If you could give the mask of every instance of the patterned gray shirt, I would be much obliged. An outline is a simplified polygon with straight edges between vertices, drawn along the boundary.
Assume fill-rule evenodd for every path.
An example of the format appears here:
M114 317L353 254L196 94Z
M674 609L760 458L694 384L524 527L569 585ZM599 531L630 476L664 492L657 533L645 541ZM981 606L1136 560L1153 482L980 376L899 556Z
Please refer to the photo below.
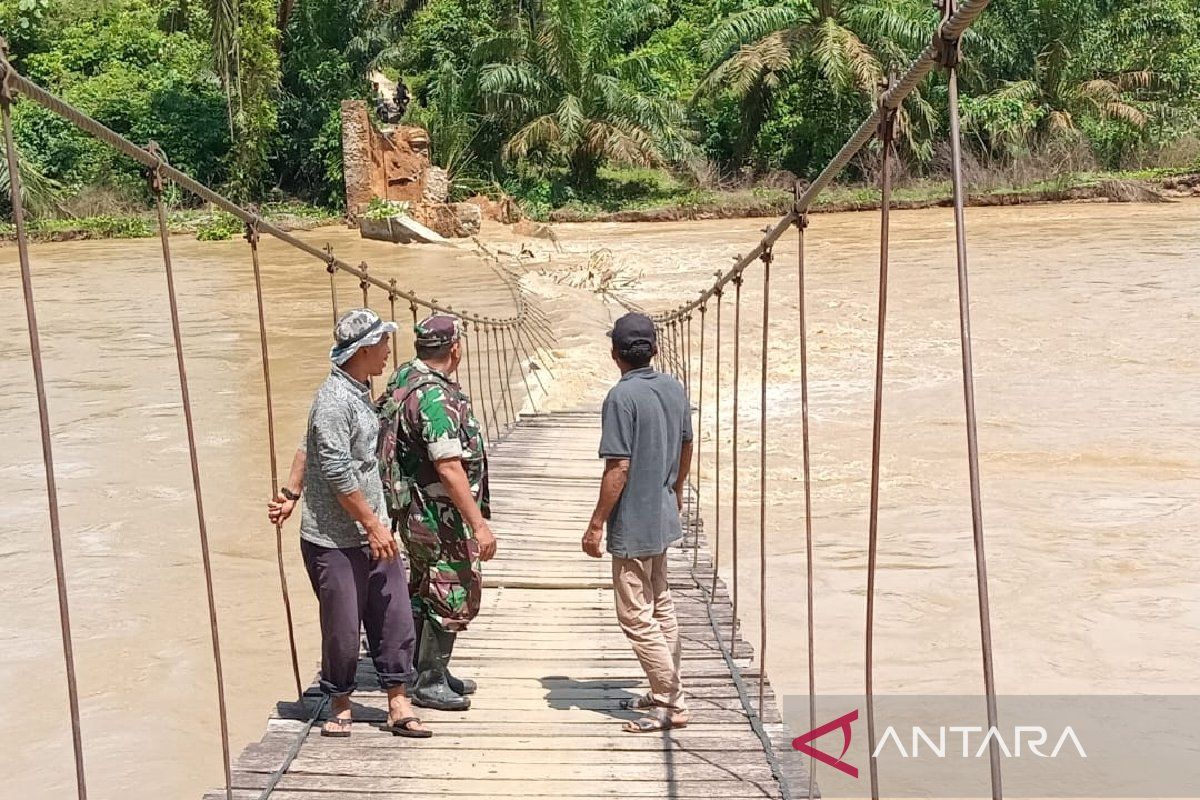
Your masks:
M316 545L332 548L364 547L367 543L366 532L339 504L337 495L362 490L369 506L382 518L386 519L383 489L377 461L379 422L367 385L359 382L335 365L316 394L311 407L304 443L306 454L300 532L302 538Z

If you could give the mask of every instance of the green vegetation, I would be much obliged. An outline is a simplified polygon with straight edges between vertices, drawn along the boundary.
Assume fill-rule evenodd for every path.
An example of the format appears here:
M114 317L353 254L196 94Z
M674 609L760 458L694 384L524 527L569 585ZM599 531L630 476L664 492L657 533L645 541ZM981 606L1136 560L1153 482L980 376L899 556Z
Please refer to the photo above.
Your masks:
M928 43L938 15L924 0L347 0L0 0L0 26L21 71L134 142L157 141L174 165L244 201L276 202L289 196L336 211L342 200L339 106L347 97L372 100L371 73L404 79L414 95L406 120L429 128L434 161L449 170L455 197L481 191L515 195L534 217L586 215L648 207L707 209L771 206L794 179L814 176L877 101L880 78L906 63ZM1080 175L1117 170L1200 167L1200 17L1192 0L1004 0L993 4L966 38L961 79L969 177L977 190L1078 181ZM29 212L49 235L77 231L137 236L140 217L150 197L139 167L41 107L19 101L13 113ZM946 171L946 76L934 72L905 103L900 124L901 186L936 187ZM847 170L846 179L870 182L878 169L878 152L869 148ZM237 222L211 216L192 228L208 239L235 235Z
M130 238L145 238L158 236L157 218L154 212L126 212L87 216L59 217L44 216L31 219L27 224L28 233L35 240L57 241L79 239ZM202 240L223 240L241 236L245 233L244 223L238 218L225 212L196 209L179 209L168 212L168 230L172 233L192 233ZM307 229L338 221L341 214L295 201L265 204L259 210L264 219L286 230ZM0 240L12 239L16 234L11 222L0 222Z

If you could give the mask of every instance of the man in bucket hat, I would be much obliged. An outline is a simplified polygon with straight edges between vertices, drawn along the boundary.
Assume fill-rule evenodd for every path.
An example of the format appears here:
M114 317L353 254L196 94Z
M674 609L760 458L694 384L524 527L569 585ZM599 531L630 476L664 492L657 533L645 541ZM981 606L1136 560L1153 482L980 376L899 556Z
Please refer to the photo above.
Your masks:
M410 592L417 636L417 677L410 694L415 705L441 710L467 710L475 682L456 678L447 671L456 636L480 610L482 581L479 561L492 559L497 545L486 518L490 517L485 440L468 398L454 378L462 356L461 325L456 317L435 314L415 325L415 358L399 367L391 377L379 405L383 426L379 455L387 503L411 559Z
M268 508L273 523L288 519L298 500L302 505L300 532L302 557L319 602L322 639L321 689L331 697L331 715L322 728L322 736L349 737L352 729L350 696L355 689L361 627L365 629L372 660L389 701L386 730L398 736L425 738L432 735L414 715L406 688L412 677L415 642L404 560L385 517L385 502L376 456L380 425L369 392L369 379L384 372L390 352L389 336L397 327L367 308L358 308L345 312L335 325L331 372L314 397L302 446L296 453L288 479Z

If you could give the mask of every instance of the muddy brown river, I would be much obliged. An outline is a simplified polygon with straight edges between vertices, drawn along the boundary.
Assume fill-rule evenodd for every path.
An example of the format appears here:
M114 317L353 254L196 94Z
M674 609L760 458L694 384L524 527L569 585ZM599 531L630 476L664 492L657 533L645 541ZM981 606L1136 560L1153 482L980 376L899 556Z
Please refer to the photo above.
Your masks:
M1200 585L1195 576L1200 524L1200 357L1200 201L1155 205L1088 204L969 210L980 445L998 689L1002 693L1189 693L1200 680ZM32 255L52 417L91 797L99 798L193 797L221 782L213 674L186 447L157 241L35 244ZM952 220L947 210L894 213L885 397L876 644L876 691L955 693L981 690L957 329ZM244 242L204 243L176 236L173 242L214 563L234 752L258 737L273 702L293 692L274 557L274 534L261 513L269 484L252 276ZM818 691L851 693L861 688L878 226L877 214L815 215L808 236ZM0 418L6 430L0 464L0 676L12 698L0 732L6 798L68 797L73 774L40 446L14 246L0 248ZM562 334L551 408L596 403L613 377L602 334L617 305L561 279L606 248L629 299L654 310L690 299L731 256L752 246L763 220L557 226L563 248L524 279ZM800 478L795 239L789 234L779 245L773 277L768 414L768 672L781 695L805 692L803 495ZM289 459L313 390L327 369L330 287L321 265L268 241L263 249L280 459ZM401 248L359 241L355 233L333 228L303 234L408 289L496 317L511 313L509 290L469 249ZM739 594L747 636L757 638L760 272L750 272L744 293ZM295 524L287 528L288 560L304 673L314 672L318 651L315 609L294 548ZM722 568L731 577L729 481L732 313L724 314ZM709 351L703 446L709 534L712 538L713 365ZM521 237L493 228L484 237L515 253ZM338 290L344 307L361 300L356 281L342 280Z

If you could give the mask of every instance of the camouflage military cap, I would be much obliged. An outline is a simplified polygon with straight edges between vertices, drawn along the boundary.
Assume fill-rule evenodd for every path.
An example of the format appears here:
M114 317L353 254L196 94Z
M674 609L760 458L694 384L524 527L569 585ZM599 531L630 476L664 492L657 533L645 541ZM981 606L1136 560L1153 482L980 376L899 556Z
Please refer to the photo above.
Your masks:
M440 314L435 314L426 318L414 326L416 337L415 344L419 347L435 348L456 342L461 338L461 321L456 317Z

